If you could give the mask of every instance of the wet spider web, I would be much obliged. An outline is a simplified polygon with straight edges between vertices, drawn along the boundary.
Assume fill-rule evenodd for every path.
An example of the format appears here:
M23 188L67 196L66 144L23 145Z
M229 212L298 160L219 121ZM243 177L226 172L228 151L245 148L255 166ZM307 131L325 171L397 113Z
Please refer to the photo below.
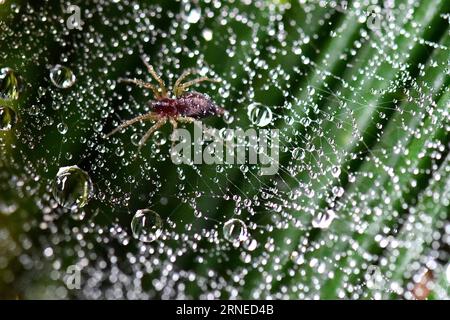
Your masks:
M12 67L26 82L20 99L10 103L20 118L14 129L1 134L0 226L0 290L25 297L96 298L208 298L420 298L427 289L424 274L432 274L431 288L435 297L448 298L448 235L449 175L448 7L443 0L434 6L399 0L388 6L380 3L377 29L371 28L369 1L353 1L345 9L341 3L317 1L156 1L149 4L98 0L88 4L72 1L81 8L82 30L68 29L66 3L32 4L10 1L2 5L0 67ZM261 165L195 164L174 165L170 158L170 125L166 125L151 138L137 159L138 143L150 124L135 125L107 140L102 136L124 121L149 111L148 104L152 92L118 83L120 76L151 80L139 57L143 52L168 85L173 83L186 68L197 68L201 74L222 79L220 84L205 83L195 87L229 112L223 117L204 120L209 129L279 129L279 172L274 175L260 175ZM55 200L52 187L59 169L76 165L88 174L95 190L86 207L67 209ZM136 211L147 209L158 214L162 221L157 239L149 243L136 239L131 222ZM77 291L67 288L67 268L73 265L81 270L81 287ZM229 221L234 225L234 231L226 227ZM69 68L53 70L58 64ZM192 132L193 124L182 126Z

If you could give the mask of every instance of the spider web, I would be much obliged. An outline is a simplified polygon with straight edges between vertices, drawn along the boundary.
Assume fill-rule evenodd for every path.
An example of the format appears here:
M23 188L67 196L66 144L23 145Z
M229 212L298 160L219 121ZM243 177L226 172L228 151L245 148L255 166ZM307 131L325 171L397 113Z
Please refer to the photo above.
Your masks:
M63 2L40 6L8 4L6 19L2 23L1 45L14 44L0 52L1 62L22 72L27 85L17 107L22 121L12 133L1 136L0 221L6 222L0 229L0 275L4 283L12 283L18 292L29 286L25 297L142 298L387 298L392 297L415 298L425 269L434 273L434 292L440 298L448 298L445 270L448 259L448 215L441 209L449 206L448 181L448 17L423 13L447 9L442 1L434 7L401 0L380 15L380 28L373 31L368 23L369 1L355 1L344 10L341 3L312 1L158 1L146 5L133 1L112 1L72 2L82 8L83 30L67 30ZM155 133L137 158L138 142L150 124L137 124L106 140L103 136L123 121L148 112L151 92L117 83L120 76L152 81L139 56L143 51L166 82L172 84L185 69L192 68L222 80L220 84L201 83L195 90L209 95L228 115L203 121L210 129L279 129L280 167L276 176L259 175L261 165L195 164L175 165L170 158L170 124ZM87 207L72 212L59 206L52 195L52 184L59 167L77 165L88 173L94 184L95 194ZM133 239L130 223L135 211L148 208L158 213L164 221L162 237L150 244ZM64 91L51 84L46 66L60 63L69 66L77 77L74 86ZM250 239L232 244L224 237L223 224L233 218L243 221ZM68 290L65 284L69 265L77 265L81 271L81 290ZM273 117L269 124L261 128L248 109L256 104ZM441 31L425 33L427 25ZM193 132L192 123L182 126Z

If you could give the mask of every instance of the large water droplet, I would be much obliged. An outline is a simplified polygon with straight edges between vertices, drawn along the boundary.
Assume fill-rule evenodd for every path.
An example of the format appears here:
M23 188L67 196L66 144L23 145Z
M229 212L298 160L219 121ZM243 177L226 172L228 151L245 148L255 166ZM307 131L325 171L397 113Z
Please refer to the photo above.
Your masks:
M76 166L61 167L58 172L53 185L53 193L54 197L61 206L70 209L82 208L87 204L93 193L93 184L87 172Z
M5 68L0 69L0 98L7 100L17 100L22 89L22 81L20 77L13 69L5 67Z
M132 233L134 238L140 241L145 242L150 242L154 241L159 238L162 233L163 222L159 214L149 209L142 209L137 211L132 219L131 224Z
M239 219L231 219L224 223L223 228L223 233L226 240L233 243L246 241L248 238L248 234L247 227L245 223Z
M67 67L58 64L51 68L50 73L50 77L51 81L56 87L64 89L71 87L75 82L76 81L76 77L71 69Z
M272 122L272 112L270 108L259 103L253 103L248 106L248 108L247 115L252 123L260 127L263 127L267 125Z
M17 122L17 115L15 111L11 108L6 106L0 106L0 131L8 131L12 129L15 125Z

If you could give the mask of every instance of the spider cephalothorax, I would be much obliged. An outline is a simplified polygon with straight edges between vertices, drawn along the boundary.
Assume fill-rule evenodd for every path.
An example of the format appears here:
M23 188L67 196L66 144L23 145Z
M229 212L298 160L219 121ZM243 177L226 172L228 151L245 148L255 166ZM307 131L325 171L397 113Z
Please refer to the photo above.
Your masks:
M184 122L186 123L210 116L223 115L224 109L218 106L206 95L196 92L186 92L186 88L204 81L219 82L216 80L202 77L186 82L181 82L193 72L189 69L183 73L174 84L173 91L174 98L168 97L168 91L162 79L157 74L152 66L142 56L142 59L149 72L158 83L158 87L137 79L119 79L119 81L134 84L152 90L155 99L149 102L152 111L124 122L110 133L105 136L108 137L121 130L135 123L143 121L153 121L155 123L139 141L139 148L141 148L152 134L168 121L172 124L173 128L176 129L178 122Z

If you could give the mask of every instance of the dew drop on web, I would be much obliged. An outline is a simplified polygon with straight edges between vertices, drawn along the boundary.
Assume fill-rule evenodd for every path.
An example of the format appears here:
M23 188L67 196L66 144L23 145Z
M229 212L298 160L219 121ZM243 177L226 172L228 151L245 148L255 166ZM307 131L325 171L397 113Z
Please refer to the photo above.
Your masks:
M67 133L68 129L68 127L64 122L63 124L62 122L57 125L58 132L63 135Z
M159 214L152 210L148 209L139 209L135 214L132 219L131 223L131 227L132 233L134 238L140 241L148 243L157 240L161 236L162 232L163 222Z
M72 70L68 67L57 64L50 69L50 79L53 84L57 87L61 89L66 89L70 87L75 83L76 79L76 77Z
M272 117L273 117L271 109L267 106L263 105L259 103L253 103L248 106L247 114L251 122L255 125L259 127L264 127L271 123L272 121Z
M330 228L329 227L335 218L336 216L335 212L332 210L326 210L326 212L319 212L312 222L312 226L315 228L324 229Z
M61 167L57 173L53 185L53 195L58 204L67 209L77 209L86 206L93 194L94 190L92 181L87 172L75 165L73 166Z
M234 218L225 222L223 226L223 234L225 239L232 243L237 243L245 241L248 239L248 232L246 224L241 220L239 219Z

